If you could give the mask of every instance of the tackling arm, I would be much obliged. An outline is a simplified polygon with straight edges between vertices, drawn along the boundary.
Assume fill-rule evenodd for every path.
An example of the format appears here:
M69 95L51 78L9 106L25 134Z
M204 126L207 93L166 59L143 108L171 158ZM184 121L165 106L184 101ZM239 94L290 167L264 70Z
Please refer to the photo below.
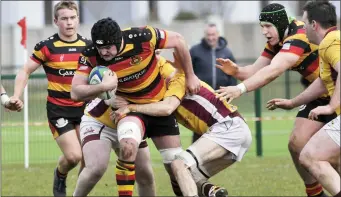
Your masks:
M128 105L129 110L133 112L137 112L145 114L151 116L168 116L173 113L180 104L180 100L175 96L169 96L171 97L167 97L163 100L155 103L145 104L132 104Z

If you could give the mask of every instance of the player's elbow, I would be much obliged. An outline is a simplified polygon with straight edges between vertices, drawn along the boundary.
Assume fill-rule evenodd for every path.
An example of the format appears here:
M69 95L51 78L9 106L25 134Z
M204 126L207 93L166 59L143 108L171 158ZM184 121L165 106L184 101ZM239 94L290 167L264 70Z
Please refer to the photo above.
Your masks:
M81 101L80 97L78 96L76 92L74 87L72 87L70 94L71 98L73 101L77 101L77 102Z

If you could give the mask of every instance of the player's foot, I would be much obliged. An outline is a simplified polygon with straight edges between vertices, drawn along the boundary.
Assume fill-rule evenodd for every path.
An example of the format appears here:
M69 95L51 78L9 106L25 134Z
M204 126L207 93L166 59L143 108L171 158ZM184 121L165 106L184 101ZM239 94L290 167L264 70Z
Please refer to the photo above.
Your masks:
M53 192L54 196L63 197L61 196L65 197L66 195L66 177L59 177L57 174L57 167L54 171L54 177L53 188Z
M211 187L211 188L209 192L209 197L228 197L228 191L224 188L216 186L215 186Z

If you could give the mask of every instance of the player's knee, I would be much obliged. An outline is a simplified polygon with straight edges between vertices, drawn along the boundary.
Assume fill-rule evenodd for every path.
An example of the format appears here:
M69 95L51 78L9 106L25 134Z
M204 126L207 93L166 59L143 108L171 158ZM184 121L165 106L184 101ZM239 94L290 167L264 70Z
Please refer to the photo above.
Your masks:
M179 159L176 159L172 161L171 165L171 169L175 175L176 173L177 175L177 173L181 167L184 167L185 165L183 161Z
M313 163L313 153L311 153L308 149L304 149L300 154L299 159L300 164L307 168L309 168Z
M103 176L107 169L107 165L105 164L97 163L96 165L88 166L85 167L88 169L89 169L89 171L91 179L96 180L98 180Z
M138 148L136 141L132 139L122 139L120 142L120 155L121 159L125 160L129 160L137 154Z
M295 135L297 134L292 134L289 139L288 146L289 151L292 153L294 153L299 154L304 146L306 144L300 140L299 141L299 136Z
M82 153L80 152L72 152L70 153L69 153L65 155L65 159L66 159L69 165L75 166L81 161L82 157Z
M183 151L184 150L180 147L178 147L176 148L160 149L159 151L163 159L163 163L166 164L171 164L174 159L175 161L175 156Z

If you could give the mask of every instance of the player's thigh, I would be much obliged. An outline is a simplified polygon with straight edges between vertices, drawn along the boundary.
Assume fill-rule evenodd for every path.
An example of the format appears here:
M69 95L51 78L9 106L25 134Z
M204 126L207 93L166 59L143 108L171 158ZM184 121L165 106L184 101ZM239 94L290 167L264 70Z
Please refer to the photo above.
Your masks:
M238 161L240 161L248 150L252 142L252 137L251 132L248 126L242 118L237 116L238 117L229 117L223 122L217 123L211 126L208 132L203 134L202 138L206 138L218 145L223 149L227 150L231 154L227 155ZM212 154L216 155L219 157L223 157L212 150L211 149ZM215 148L217 151L221 149ZM195 145L196 143L192 144ZM204 145L204 143L201 144Z
M174 114L172 114L168 116L157 117L147 116L149 125L148 126L146 132L146 136L152 139L155 145L158 150L167 149L177 148L181 147L179 127L175 117Z
M313 120L309 120L308 118L296 117L293 129L289 139L290 145L290 147L296 149L301 150L304 146L314 134L318 132L324 125L324 123L322 122L317 121Z
M303 149L301 153L301 157L311 158L314 160L324 161L328 161L333 164L337 165L339 163L340 155L340 120L338 119L334 120L334 121L327 124L321 129L311 138Z
M318 120L309 120L308 118L310 111L319 106L326 105L329 103L329 99L325 99L319 98L305 105L300 106L299 111L296 117L293 130L290 136L290 147L296 149L301 150L304 146L314 134L318 132L325 124L329 122L336 117L336 114L326 115L322 115L318 117Z
M81 157L82 153L81 152L81 148L77 132L76 131L75 127L76 126L71 123L67 123L66 127L56 129L54 132L58 134L55 139L57 143L64 155L67 159L76 159L77 161L77 158Z

